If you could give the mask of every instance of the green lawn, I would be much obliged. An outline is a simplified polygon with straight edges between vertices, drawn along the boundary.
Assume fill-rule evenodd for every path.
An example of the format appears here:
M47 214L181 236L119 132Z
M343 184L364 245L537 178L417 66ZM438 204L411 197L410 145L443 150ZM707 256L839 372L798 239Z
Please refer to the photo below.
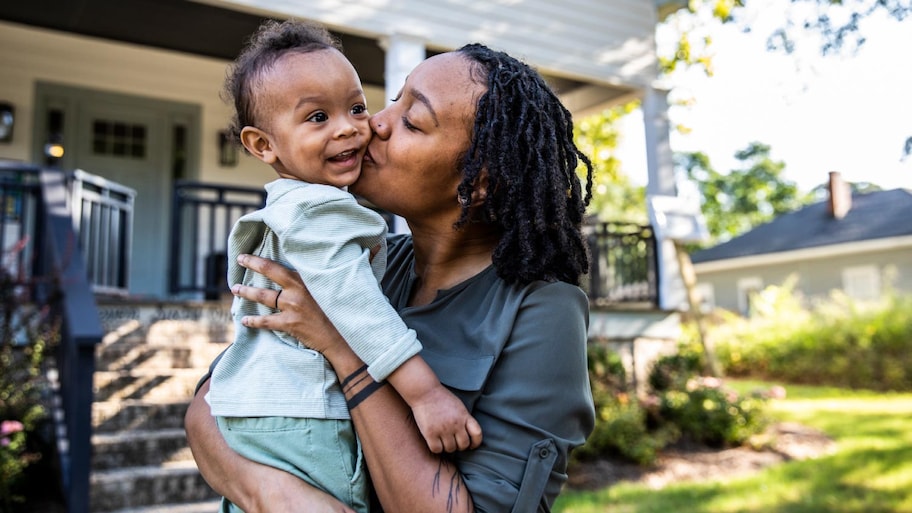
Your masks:
M796 422L822 430L836 440L836 453L813 460L789 462L769 468L753 476L735 480L680 484L653 491L640 485L622 484L596 492L564 491L552 511L563 513L660 513L704 512L709 513L815 513L828 512L845 513L912 512L912 394L889 394L818 387L787 385L788 398L771 402L771 412L777 419ZM772 383L730 382L733 389L748 390L759 386L768 387Z

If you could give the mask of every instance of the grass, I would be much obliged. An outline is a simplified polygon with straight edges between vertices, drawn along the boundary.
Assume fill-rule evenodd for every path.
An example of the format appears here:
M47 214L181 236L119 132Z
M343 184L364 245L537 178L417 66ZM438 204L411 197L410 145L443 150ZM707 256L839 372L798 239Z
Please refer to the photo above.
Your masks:
M726 481L679 483L660 490L652 490L643 485L623 483L595 492L564 491L553 508L555 513L666 513L821 513L912 513L912 394L853 391L835 388L786 385L788 398L771 402L771 413L776 419L799 423L824 431L836 441L837 449L833 454L814 460L794 461L771 467L749 477ZM728 383L734 388L744 391L759 387L770 387L772 383L740 381Z

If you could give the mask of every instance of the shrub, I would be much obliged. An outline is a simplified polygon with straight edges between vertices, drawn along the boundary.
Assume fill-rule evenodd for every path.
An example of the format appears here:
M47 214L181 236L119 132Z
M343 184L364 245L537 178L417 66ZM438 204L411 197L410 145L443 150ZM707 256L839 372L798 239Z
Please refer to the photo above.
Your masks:
M616 456L645 465L653 463L658 451L664 444L661 439L649 431L646 424L646 411L630 392L625 369L619 355L602 345L591 344L588 349L588 360L590 381L596 413L596 426L584 445L576 449L573 453L574 460L590 460L608 456Z
M41 363L46 352L56 341L57 329L50 320L49 308L36 306L29 296L30 288L14 276L5 267L0 270L0 349L0 513L14 511L15 504L23 501L22 491L26 469L41 459L39 430L47 416L43 405L44 381L41 372Z
M702 354L693 348L682 346L677 354L660 358L654 365L648 379L652 392L640 399L629 391L624 368L618 355L600 346L589 346L589 367L596 412L596 427L585 444L573 453L574 459L582 461L608 456L620 457L643 465L653 464L663 447L684 438L699 443L721 446L739 445L766 427L765 400L760 396L744 398L722 386L721 379L700 377L699 371L702 367Z
M912 296L889 293L878 302L857 302L838 292L808 308L798 308L796 296L786 299L791 292L787 286L766 288L759 298L774 297L779 301L768 302L749 319L731 316L707 329L716 345L718 355L727 375L751 377L797 383L880 390L912 391Z
M742 397L736 392L724 387L722 380L715 378L697 377L691 379L683 390L676 389L660 392L656 413L657 421L675 425L682 436L690 441L716 447L740 446L752 436L763 431L768 424L765 400L760 397Z

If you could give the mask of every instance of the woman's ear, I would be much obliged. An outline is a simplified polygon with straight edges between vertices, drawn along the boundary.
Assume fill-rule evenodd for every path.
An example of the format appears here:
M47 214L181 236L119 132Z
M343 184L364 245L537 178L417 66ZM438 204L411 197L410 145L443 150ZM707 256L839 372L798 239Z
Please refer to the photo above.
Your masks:
M250 154L267 164L273 164L277 158L274 152L271 141L268 135L260 129L250 126L245 126L240 133L240 139L242 144Z
M474 207L482 205L487 198L489 183L487 170L482 170L476 178L474 182L473 191L471 197L470 205Z

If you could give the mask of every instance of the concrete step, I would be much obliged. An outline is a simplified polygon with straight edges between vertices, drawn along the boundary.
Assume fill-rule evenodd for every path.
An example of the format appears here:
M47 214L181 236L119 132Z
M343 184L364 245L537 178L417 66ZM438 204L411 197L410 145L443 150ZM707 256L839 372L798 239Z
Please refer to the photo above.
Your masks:
M229 302L144 302L127 298L122 301L99 303L99 309L106 335L96 350L96 370L94 382L92 466L90 490L91 512L96 513L213 513L218 511L218 497L200 475L186 441L183 419L195 386L216 356L224 350L233 338Z
M90 495L90 509L93 513L110 512L133 508L142 508L146 510L153 507L164 507L179 504L189 505L205 501L210 502L219 497L203 479L193 462L182 461L167 463L159 466L137 467L95 472L91 474ZM213 512L217 511L217 507L208 511Z
M201 339L180 343L173 341L155 343L142 340L120 340L100 344L96 350L96 370L101 371L116 371L121 370L142 371L162 371L170 369L207 368L212 360L228 346L227 342Z
M95 401L104 402L127 400L143 400L154 402L189 400L192 396L196 386L201 377L206 373L208 367L195 367L186 369L164 369L158 370L145 368L113 371L96 371L94 375L94 391Z
M166 504L135 508L130 508L118 510L108 513L215 513L219 511L220 503L220 499L185 504Z
M92 412L92 418L93 432L97 434L108 434L122 431L139 430L146 431L158 429L174 429L183 427L183 420L190 400L181 399L174 401L123 400L107 402L94 402Z
M188 446L184 429L160 429L153 431L133 431L111 434L97 434L92 436L92 470L96 471L162 465L177 462L193 462L193 457Z

